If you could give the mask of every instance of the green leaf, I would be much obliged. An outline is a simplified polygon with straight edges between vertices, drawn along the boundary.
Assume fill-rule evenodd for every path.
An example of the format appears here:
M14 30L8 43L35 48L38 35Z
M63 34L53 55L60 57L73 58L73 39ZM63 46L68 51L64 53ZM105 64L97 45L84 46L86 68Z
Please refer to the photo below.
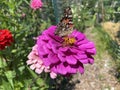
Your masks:
M22 5L23 0L20 0L17 5L18 7L21 3Z
M2 79L2 85L0 86L0 90L13 90L10 84L6 81Z
M32 90L40 90L38 89L42 90L38 87L32 87Z
M14 49L10 52L12 53L16 53L17 51L17 49Z
M27 66L28 71L29 71L34 78L37 78L38 77L37 74L35 74L33 70L32 70Z
M24 84L21 82L17 82L14 84L15 90L22 90L20 89L24 87Z
M0 58L0 68L3 68L7 66L7 65L6 61L2 58Z
M13 79L15 77L16 73L13 71L8 71L6 72L5 73L5 74L8 80L12 87L13 88L14 88Z
M30 5L30 3L26 0L24 0L26 4Z
M25 66L22 66L17 69L21 72L19 73L23 73L23 72L25 68Z
M43 78L38 77L38 75L34 73L34 71L27 67L27 68L34 78L37 79L36 82L41 88L43 86L46 87L48 86L46 85Z

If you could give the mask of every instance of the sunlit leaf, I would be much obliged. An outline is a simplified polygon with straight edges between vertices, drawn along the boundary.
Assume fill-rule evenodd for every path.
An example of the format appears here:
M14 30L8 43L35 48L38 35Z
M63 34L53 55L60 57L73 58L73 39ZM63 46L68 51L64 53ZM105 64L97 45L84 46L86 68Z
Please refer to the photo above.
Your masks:
M13 89L14 87L13 78L15 77L16 73L13 71L6 71L5 74L8 80L12 87Z

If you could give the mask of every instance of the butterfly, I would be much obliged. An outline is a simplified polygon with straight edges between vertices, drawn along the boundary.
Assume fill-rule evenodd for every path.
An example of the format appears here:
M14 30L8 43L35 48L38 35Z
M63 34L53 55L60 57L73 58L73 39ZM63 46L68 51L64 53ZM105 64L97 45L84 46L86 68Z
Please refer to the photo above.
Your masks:
M64 15L60 21L60 23L58 23L56 30L55 35L58 35L62 37L67 36L71 33L72 33L73 29L73 25L74 27L73 22L73 18L72 20L73 16L72 18L72 12L70 7L67 7L64 11Z

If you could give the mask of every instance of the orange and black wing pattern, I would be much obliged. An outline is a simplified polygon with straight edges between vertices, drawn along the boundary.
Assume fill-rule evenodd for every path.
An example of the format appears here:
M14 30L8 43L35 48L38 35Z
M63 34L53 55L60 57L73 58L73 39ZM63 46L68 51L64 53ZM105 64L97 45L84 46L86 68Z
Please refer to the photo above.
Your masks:
M63 37L64 36L68 36L73 30L73 25L74 27L73 22L72 12L70 7L67 7L64 11L64 15L62 19L61 19L59 24L57 25L57 29L55 33L55 34Z

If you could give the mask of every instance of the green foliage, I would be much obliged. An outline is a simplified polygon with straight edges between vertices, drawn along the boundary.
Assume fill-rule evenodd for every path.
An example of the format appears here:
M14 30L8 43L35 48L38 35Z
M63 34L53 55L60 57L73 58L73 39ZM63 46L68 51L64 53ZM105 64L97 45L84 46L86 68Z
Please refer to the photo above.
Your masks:
M92 13L94 9L94 7L93 7L95 4L95 0L92 1L86 0L82 1L81 3L77 3L77 8L75 3L74 5L73 3L72 7L73 11L73 16L75 28L76 28L81 31L84 31L86 27L88 27L94 25L95 20L94 17L94 13Z
M103 52L105 52L107 50L111 50L112 48L110 46L111 41L110 43L111 39L111 37L105 32L101 26L96 26L93 30L93 32L97 34L96 41L96 45L98 57L99 58L103 57L101 56Z
M38 75L33 72L35 71L29 70L28 70L26 62L27 58L27 54L28 55L30 51L32 46L35 44L35 40L33 40L33 37L35 37L39 35L43 29L47 28L50 24L51 23L49 17L44 17L45 13L44 13L41 11L45 9L35 11L30 8L29 4L30 0L26 1L28 0L2 0L4 1L0 1L0 10L1 8L0 17L0 29L9 29L13 34L14 40L14 44L13 42L12 46L8 47L4 50L0 51L0 56L2 56L0 59L0 90L27 90L30 88L32 88L32 90L36 90L36 88L41 88L41 90L47 88L48 88L47 84L43 81L45 77L41 78L41 75L40 77L36 79L36 78ZM46 13L49 11L47 8ZM44 87L42 87L40 86L44 85ZM33 78L34 82L32 80ZM31 84L32 86L32 87L30 86Z
M118 0L104 0L104 5L105 11L104 9L105 12L105 17L106 15L105 19L107 20L110 20L116 22L120 21L120 10L119 12L120 5L120 1Z

